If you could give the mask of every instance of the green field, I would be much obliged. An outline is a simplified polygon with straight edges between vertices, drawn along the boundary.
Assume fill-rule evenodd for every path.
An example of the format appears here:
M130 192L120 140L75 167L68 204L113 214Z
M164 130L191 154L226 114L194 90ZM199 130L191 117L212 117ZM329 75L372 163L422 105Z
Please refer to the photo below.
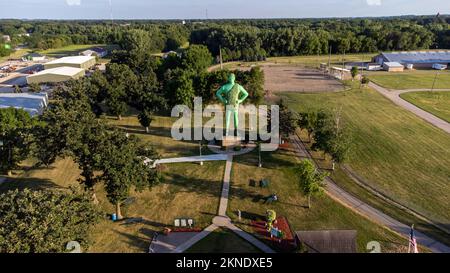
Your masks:
M400 97L406 100L420 108L448 122L450 122L450 92L411 92L409 93L405 93L400 95Z
M438 223L448 223L450 216L450 211L446 209L450 201L450 186L449 182L450 172L450 136L444 132L426 123L411 113L396 106L376 92L370 89L362 89L336 93L318 94L300 94L286 93L282 95L294 110L300 111L320 108L337 109L342 108L343 118L348 125L353 135L353 145L349 165L377 189L393 199L427 216Z
M391 89L397 90L412 89L431 89L436 78L435 89L450 89L450 71L439 71L437 78L436 75L437 71L433 70L414 70L416 71L392 72L372 72L368 73L369 78L374 82L386 88Z
M8 56L6 56L0 57L0 63L8 60L9 59L15 59L20 58L24 55L28 53L30 51L27 49L20 49L15 51Z
M407 240L382 227L370 221L333 200L326 195L312 199L312 207L307 209L307 198L300 191L299 183L295 173L295 164L297 160L294 154L288 151L279 151L271 154L263 152L263 168L258 168L258 158L256 152L235 158L232 171L229 208L227 213L238 226L244 230L260 237L264 241L255 231L250 224L253 219L264 219L266 209L274 209L279 216L283 216L287 218L293 230L318 230L353 229L358 231L357 241L358 252L366 252L366 244L371 241L378 241L382 246L383 252L404 252ZM264 204L263 198L273 193L277 194L279 201L272 204ZM268 188L259 188L258 181L262 179L268 179L270 183ZM237 216L236 210L241 210L242 218L240 222ZM256 182L256 186L252 184L252 180Z
M329 56L327 55L301 56L279 57L269 57L266 61L252 62L239 62L241 61L223 63L224 68L232 70L241 67L251 67L255 65L299 65L309 67L319 67L322 62L328 64L329 60L332 66L337 66L342 67L342 62L353 62L370 61L373 54L361 54L339 55L334 55ZM210 70L215 70L220 68L220 65L215 65L210 68Z
M198 242L186 251L186 253L260 253L260 251L252 245L231 231L227 229L219 228L214 231L202 240Z
M63 47L44 50L37 51L40 53L51 57L59 58L61 57L68 56L79 55L80 52L97 46L106 48L110 53L112 50L117 48L117 47L113 45L97 44L86 44L82 45L71 45ZM101 62L105 62L108 61L107 57L106 59L102 59L98 60Z

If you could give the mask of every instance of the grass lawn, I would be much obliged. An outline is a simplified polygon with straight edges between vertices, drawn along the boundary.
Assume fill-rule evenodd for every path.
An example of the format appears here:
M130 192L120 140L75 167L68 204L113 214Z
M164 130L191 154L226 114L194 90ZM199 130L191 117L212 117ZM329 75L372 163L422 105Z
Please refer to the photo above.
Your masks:
M436 70L415 70L413 71L407 71L395 73L389 72L370 72L367 74L372 81L386 88L397 90L410 89L431 89L433 85L434 80L436 79L435 86L435 89L450 89L450 71L439 71L437 78L436 77Z
M336 109L342 108L343 119L348 125L353 135L353 145L349 164L358 174L366 179L374 187L386 195L440 223L448 223L450 219L450 210L446 209L450 201L450 186L449 182L450 170L450 136L444 132L425 122L411 113L396 106L376 92L370 89L362 89L336 93L316 94L301 94L287 93L281 94L293 109L300 111L307 109L317 109L321 108Z
M185 252L188 253L260 253L260 251L252 245L231 231L227 229L219 228L200 241L195 244Z
M294 56L286 57L269 57L266 61L254 62L240 62L240 61L224 63L224 68L232 70L241 67L249 67L253 65L275 64L284 65L299 65L309 67L319 67L320 63L324 63L328 64L329 59L332 66L337 66L342 67L343 60L346 62L351 62L370 61L373 54L353 54L342 56L344 55L335 55L335 54L330 56L331 58L327 55ZM220 68L220 65L216 65L212 67L211 66L210 70L215 70Z
M233 164L228 215L243 229L252 233L256 233L250 225L252 219L258 218L263 219L267 209L274 209L278 215L287 217L293 230L318 230L353 229L358 231L357 242L359 252L366 252L366 244L371 241L378 241L382 246L382 252L398 252L405 251L407 240L388 230L370 221L333 200L326 195L318 198L313 198L311 210L307 208L307 198L300 192L297 178L295 172L295 164L297 160L292 152L284 151L279 151L272 154L263 153L263 168L257 168L258 158L256 152L235 158ZM278 202L271 204L263 204L262 197L267 196L275 192L279 198ZM251 180L258 181L266 177L270 182L269 188L260 188L252 185ZM240 223L236 213L237 209L242 211L242 220Z
M14 59L21 58L21 57L29 52L29 49L20 49L15 51L8 56L6 56L0 57L0 62L3 62L8 60L9 59Z
M159 116L154 118L156 119L151 123L149 135L145 133L145 128L141 126L135 114L121 118L123 120L118 120L113 117L109 117L109 119L113 124L127 132L133 134L135 134L143 140L152 143L159 154L165 158L185 156L190 156L199 155L199 146L198 142L192 141L176 141L171 136L171 128L173 124L177 119L177 118ZM205 147L203 150L206 154L207 150Z
M82 51L98 46L101 47L105 47L110 51L116 47L114 45L96 44L86 44L80 45L76 44L78 45L71 45L63 47L44 50L37 51L40 53L52 57L57 57L57 58L66 56L77 55Z
M131 196L136 200L123 208L124 217L142 217L142 223L128 224L121 222L112 223L109 219L109 214L114 213L114 206L107 201L104 188L100 185L95 189L100 202L99 206L104 214L104 219L96 226L91 234L91 247L86 251L93 252L147 252L154 231L160 231L166 226L172 224L175 218L184 217L194 218L197 226L203 228L211 224L212 219L217 213L225 163L221 162L205 162L203 166L195 163L169 164L162 166L163 181L151 189L140 192L131 192ZM16 171L13 178L7 178L6 182L0 185L0 192L17 188L23 188L63 190L72 185L78 184L77 180L80 173L76 164L70 158L59 160L49 168L43 168L31 169L32 159L23 163L24 170ZM135 133L145 140L153 143L164 158L168 157L192 154L194 150L189 148L189 144L170 144L169 137L165 135L166 124L170 134L169 121L161 117L156 117L151 134L145 134L143 128L128 128L130 133ZM122 121L111 121L121 126L126 125L135 126L137 122L136 117L125 117ZM199 147L192 144L196 152Z
M400 95L400 97L406 100L420 108L448 122L450 122L450 92L412 92L410 93L405 93Z

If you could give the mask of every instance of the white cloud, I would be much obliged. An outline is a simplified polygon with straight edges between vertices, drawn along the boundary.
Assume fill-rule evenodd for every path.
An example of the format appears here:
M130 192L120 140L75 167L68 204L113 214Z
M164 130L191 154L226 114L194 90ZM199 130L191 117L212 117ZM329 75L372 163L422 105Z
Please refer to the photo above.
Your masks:
M72 6L77 6L81 5L81 0L66 0L67 5Z
M380 6L382 5L382 1L380 0L366 0L367 4L370 6Z

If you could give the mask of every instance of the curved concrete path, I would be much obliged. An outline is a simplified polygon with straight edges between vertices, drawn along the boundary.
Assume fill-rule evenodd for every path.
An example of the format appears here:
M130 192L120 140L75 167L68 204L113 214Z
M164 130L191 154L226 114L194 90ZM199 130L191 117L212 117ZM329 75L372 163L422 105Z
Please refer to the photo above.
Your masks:
M370 81L369 86L393 102L397 105L413 113L424 120L433 125L441 129L450 134L450 123L447 122L435 116L430 113L425 111L418 107L404 100L400 96L400 94L410 92L417 92L413 90L395 90L391 91Z
M331 197L337 201L353 210L369 219L386 227L396 232L405 237L405 243L409 237L410 228L411 227L398 221L360 200L340 187L331 179L327 177L326 182L327 186L326 189L326 193ZM450 247L441 243L430 237L418 231L415 231L416 239L418 243L426 247L436 253L450 253ZM296 135L291 137L292 142L295 146L299 157L311 159L311 157L302 141Z

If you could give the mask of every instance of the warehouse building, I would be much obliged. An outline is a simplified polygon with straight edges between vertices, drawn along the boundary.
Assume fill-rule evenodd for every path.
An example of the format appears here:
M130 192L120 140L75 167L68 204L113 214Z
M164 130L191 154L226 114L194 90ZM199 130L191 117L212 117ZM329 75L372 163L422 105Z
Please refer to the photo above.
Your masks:
M54 60L51 61L44 64L44 68L47 69L55 68L60 67L71 67L83 69L88 69L92 67L96 64L96 60L94 56L67 56L69 57L64 57Z
M48 95L45 93L0 93L0 108L7 108L11 107L24 110L28 112L31 116L40 115L42 114L44 110L48 105Z
M428 51L406 52L402 52L382 53L378 55L373 58L373 62L377 63L384 66L384 63L399 63L406 67L410 69L414 67L415 68L432 68L436 64L446 65L450 64L450 51L446 50L439 51Z
M404 66L401 64L397 62L384 62L383 64L383 68L385 71L392 72L400 72L404 71Z
M105 57L108 53L109 52L105 49L100 47L96 47L80 52L81 57L82 56L92 56L101 58Z
M62 82L73 79L79 79L85 75L85 70L81 68L69 67L55 67L57 68L52 68L40 71L38 73L27 76L26 79L28 84L35 83L53 83Z

